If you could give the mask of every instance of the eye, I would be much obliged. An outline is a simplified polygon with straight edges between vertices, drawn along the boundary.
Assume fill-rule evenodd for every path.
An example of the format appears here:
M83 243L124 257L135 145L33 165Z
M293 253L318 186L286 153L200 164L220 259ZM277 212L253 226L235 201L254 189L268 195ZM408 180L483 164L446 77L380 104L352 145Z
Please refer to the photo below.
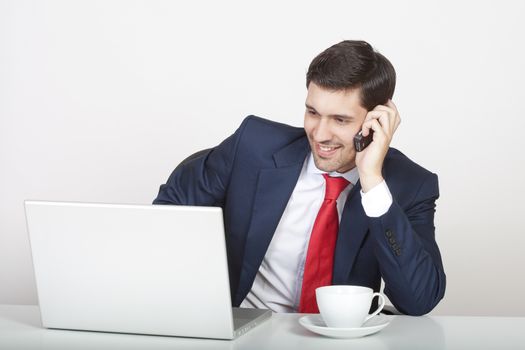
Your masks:
M338 124L345 124L349 121L345 118L336 117L335 119Z
M309 114L314 116L318 114L317 113L315 110L308 109L307 111Z

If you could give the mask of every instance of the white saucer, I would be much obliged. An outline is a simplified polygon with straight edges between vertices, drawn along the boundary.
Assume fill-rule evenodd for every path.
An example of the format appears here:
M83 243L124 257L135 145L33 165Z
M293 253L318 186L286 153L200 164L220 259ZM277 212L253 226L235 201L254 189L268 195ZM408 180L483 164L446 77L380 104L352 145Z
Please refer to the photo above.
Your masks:
M302 326L311 331L325 336L337 338L358 338L378 332L387 326L390 322L392 316L378 315L372 318L363 325L363 326L355 328L335 328L326 326L320 314L311 315L305 316L299 319L299 322Z

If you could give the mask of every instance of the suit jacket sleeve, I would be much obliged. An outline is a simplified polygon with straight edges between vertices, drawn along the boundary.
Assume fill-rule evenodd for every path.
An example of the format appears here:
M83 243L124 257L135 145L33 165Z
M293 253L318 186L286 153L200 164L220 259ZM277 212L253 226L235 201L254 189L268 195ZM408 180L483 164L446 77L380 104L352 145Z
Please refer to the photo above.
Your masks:
M371 233L377 242L375 252L378 260L382 276L385 282L385 293L397 309L405 314L420 315L430 312L444 296L445 288L445 276L440 254L435 238L434 216L435 210L435 202L439 195L437 175L428 172L425 177L417 184L411 184L419 187L414 196L404 208L399 205L394 196L393 202L387 213L377 218L369 218Z
M226 139L219 145L213 148L200 151L192 155L179 164L172 173L165 184L161 185L157 197L152 204L170 204L185 205L208 206L222 206L224 202L226 191L230 182L231 172L234 163L237 147L243 131L247 122L247 117L235 133Z

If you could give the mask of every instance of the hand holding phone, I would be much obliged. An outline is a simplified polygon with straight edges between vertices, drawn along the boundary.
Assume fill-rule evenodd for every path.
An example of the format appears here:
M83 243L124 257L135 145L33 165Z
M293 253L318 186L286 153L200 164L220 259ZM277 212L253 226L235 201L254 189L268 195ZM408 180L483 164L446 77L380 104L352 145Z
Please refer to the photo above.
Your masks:
M363 151L372 141L373 139L373 130L371 129L370 128L368 136L365 137L362 135L362 131L361 131L355 135L353 140L354 142L354 146L356 151L359 152Z
M355 157L356 167L358 168L360 181L362 190L365 193L384 180L382 171L383 167L383 163L390 146L394 134L401 121L397 108L390 99L386 104L377 106L368 112L361 126L361 130L368 130L369 135L363 137L362 133L358 133L355 137L355 148L356 152ZM365 152L362 151L372 142L372 146L367 148ZM372 138L372 130L376 130L375 131Z

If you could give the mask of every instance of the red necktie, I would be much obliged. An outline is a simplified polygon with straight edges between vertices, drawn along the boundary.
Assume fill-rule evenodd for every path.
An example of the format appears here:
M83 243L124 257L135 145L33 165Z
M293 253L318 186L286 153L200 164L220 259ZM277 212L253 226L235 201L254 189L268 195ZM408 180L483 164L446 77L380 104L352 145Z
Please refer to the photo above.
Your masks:
M342 177L331 177L324 173L323 175L326 181L326 188L324 200L315 220L309 242L303 277L301 297L299 308L299 312L304 313L319 313L315 295L315 289L322 286L330 285L332 281L333 261L334 254L339 225L339 219L336 204L336 200L345 187L350 183Z

